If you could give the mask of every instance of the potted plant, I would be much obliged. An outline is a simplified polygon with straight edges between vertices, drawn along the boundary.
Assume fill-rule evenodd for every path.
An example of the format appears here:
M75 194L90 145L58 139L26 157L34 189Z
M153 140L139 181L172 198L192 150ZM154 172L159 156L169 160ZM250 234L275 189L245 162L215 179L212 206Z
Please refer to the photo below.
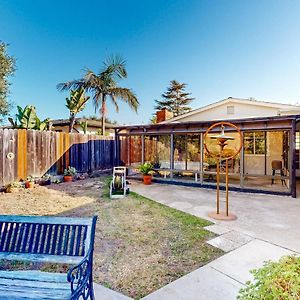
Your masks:
M6 184L3 189L4 192L7 193L17 192L20 188L24 188L24 186L22 182L13 182Z
M51 175L49 174L44 174L42 177L41 185L51 185Z
M138 169L143 175L143 180L144 184L149 185L153 182L152 181L153 165L151 163L147 163L147 162L138 167Z
M34 178L32 176L28 176L25 182L25 187L26 189L33 188L34 186Z
M70 167L70 166L64 170L64 178L63 176L64 182L72 182L73 180L73 178L77 173L76 169L74 167Z

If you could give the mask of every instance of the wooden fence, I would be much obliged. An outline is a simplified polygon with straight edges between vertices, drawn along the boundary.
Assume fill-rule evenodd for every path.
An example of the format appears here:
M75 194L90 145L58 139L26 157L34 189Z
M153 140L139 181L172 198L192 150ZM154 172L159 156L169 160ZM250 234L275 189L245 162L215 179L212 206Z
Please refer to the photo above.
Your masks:
M115 161L115 141L110 138L102 138L96 135L86 135L74 133L70 133L47 131L42 132L33 130L0 129L0 185L26 178L30 175L40 177L46 173L55 174L62 174L64 170L68 165L76 168L78 172L88 172L112 168Z

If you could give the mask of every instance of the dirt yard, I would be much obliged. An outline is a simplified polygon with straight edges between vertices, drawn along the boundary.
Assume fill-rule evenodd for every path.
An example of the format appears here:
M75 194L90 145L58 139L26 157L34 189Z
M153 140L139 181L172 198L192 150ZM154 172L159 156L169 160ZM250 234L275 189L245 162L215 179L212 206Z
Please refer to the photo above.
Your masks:
M142 297L193 270L203 265L221 255L221 251L206 244L206 240L213 237L213 234L203 229L209 222L172 209L132 193L124 200L110 200L107 195L107 176L68 183L54 184L47 186L37 186L33 189L21 189L10 194L0 193L0 214L45 215L70 216L86 216L99 215L95 243L94 266L94 281L110 288L137 299Z

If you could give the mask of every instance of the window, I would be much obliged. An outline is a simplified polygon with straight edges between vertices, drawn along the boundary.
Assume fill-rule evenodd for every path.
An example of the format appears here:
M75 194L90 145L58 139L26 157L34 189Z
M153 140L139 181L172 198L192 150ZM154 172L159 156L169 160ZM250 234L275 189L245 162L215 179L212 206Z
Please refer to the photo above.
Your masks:
M295 147L296 145L296 150L300 150L300 132L296 132L296 144Z
M227 106L227 114L229 115L233 115L234 113L234 106Z
M259 155L266 154L266 137L265 132L246 132L248 133L244 133L244 150L245 154L250 154Z

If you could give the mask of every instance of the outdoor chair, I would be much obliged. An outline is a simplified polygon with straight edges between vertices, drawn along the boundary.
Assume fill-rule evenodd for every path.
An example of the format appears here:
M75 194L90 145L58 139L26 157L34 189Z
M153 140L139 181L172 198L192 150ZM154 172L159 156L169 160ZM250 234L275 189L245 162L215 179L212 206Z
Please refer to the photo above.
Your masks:
M283 166L282 161L278 160L274 160L271 162L272 170L272 179L271 184L274 184L276 172L281 176L281 180L282 184L283 185L287 186L286 182L284 178L282 178L284 175L284 170Z

